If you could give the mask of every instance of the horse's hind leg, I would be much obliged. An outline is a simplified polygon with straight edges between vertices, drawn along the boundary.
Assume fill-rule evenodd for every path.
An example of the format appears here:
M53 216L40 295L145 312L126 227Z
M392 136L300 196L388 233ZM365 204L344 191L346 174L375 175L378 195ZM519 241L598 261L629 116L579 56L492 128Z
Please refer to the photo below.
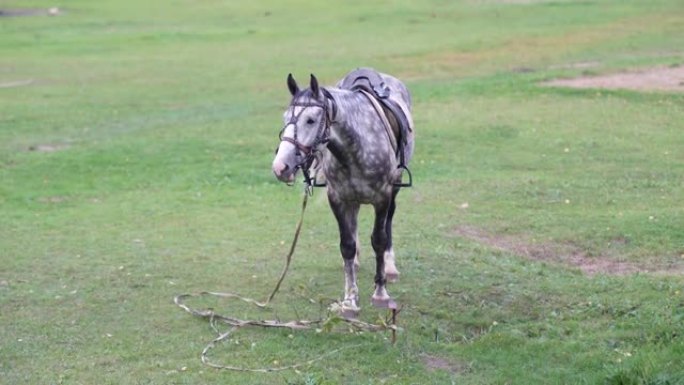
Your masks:
M360 311L358 304L359 296L359 292L357 284L357 269L355 266L355 258L358 252L356 235L357 231L357 219L359 208L359 204L347 204L337 201L329 196L329 203L338 223L340 238L340 249L344 262L345 287L344 292L344 298L341 305L341 316L349 318L355 318Z
M356 272L358 272L358 271L360 267L360 247L358 235L358 229L355 233L354 238L356 242L356 250L353 264Z
M392 239L392 223L394 214L396 207L396 197L400 189L396 188L392 192L392 197L388 211L386 226L386 231L388 242L384 254L384 261L385 265L384 269L386 280L391 283L398 282L400 274L396 267Z
M389 306L391 299L386 289L385 264L385 253L388 246L387 221L389 210L391 203L391 198L386 202L378 203L374 204L375 210L375 222L371 242L376 255L376 264L375 289L370 302L377 307L385 307Z

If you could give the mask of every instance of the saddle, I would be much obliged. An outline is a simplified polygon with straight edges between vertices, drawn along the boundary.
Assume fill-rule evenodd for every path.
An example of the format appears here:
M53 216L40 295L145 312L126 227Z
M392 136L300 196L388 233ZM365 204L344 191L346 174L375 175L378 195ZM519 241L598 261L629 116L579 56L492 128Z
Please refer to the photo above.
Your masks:
M406 184L398 183L397 187L409 187L413 184L411 174L406 164L405 155L405 147L408 143L408 139L412 128L412 124L401 105L391 98L391 90L385 83L380 73L370 68L358 68L345 76L338 84L339 88L360 92L367 96L372 98L371 102L377 107L379 105L384 116L381 116L391 130L391 134L390 138L399 162L399 168L407 171L409 175L409 182Z

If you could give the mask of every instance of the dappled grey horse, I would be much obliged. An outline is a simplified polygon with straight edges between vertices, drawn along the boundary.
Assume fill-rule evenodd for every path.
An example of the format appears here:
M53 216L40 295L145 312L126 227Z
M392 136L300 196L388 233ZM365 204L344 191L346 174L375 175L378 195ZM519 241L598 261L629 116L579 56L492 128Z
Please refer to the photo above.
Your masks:
M354 70L340 81L336 87L319 87L316 77L311 75L309 87L301 91L292 75L288 75L287 84L293 99L284 114L284 126L280 134L281 141L272 165L273 172L278 179L289 184L294 182L296 172L301 169L307 183L311 182L310 169L320 170L325 178L329 203L339 226L341 253L344 261L345 289L341 306L344 316L356 316L360 310L357 277L359 262L359 246L357 228L357 219L361 203L374 206L375 218L371 241L376 258L375 289L370 301L377 307L387 307L391 300L386 288L386 281L396 281L399 277L392 245L392 220L396 206L395 199L401 185L402 176L408 171L406 167L413 153L413 128L410 93L397 78L368 69ZM378 102L378 93L390 102L394 107L394 114ZM359 80L365 81L369 87L358 89L345 89ZM379 92L368 92L373 86Z

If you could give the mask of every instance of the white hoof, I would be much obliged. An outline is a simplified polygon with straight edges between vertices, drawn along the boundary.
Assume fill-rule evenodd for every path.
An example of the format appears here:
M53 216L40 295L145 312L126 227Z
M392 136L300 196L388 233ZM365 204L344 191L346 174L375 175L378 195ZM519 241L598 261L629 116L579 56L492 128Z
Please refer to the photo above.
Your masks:
M371 304L376 307L387 308L392 301L391 297L389 295L384 287L378 288L377 286L375 291L371 298Z
M400 273L394 266L388 267L390 266L386 266L385 269L385 277L387 282L390 283L395 283L399 281Z
M390 251L385 252L384 257L384 262L385 264L384 271L387 282L394 283L398 281L400 274L396 267L394 253L392 249L388 250Z
M349 300L346 300L339 303L335 303L331 305L330 310L334 312L340 316L347 319L356 319L360 313L361 308L357 306L354 302Z

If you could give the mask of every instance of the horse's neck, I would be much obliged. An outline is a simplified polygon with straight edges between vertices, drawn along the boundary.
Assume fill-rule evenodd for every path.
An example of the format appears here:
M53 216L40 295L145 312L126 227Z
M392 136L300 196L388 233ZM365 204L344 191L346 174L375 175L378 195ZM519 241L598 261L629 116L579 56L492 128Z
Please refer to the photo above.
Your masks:
M331 126L332 139L345 148L349 149L360 145L359 141L362 139L360 135L359 128L363 125L363 121L368 119L360 108L363 96L356 92L335 88L329 90L333 96L337 112L334 120Z

